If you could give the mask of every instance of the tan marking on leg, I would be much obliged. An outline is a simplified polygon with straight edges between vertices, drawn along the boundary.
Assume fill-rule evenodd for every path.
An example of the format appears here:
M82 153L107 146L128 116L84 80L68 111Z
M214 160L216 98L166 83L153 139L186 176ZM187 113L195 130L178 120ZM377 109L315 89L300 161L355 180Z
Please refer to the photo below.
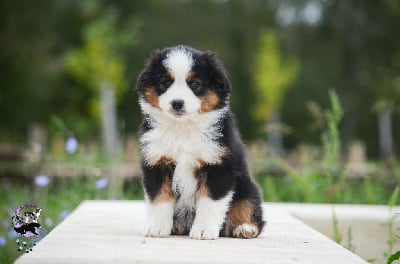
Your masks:
M211 91L210 91L205 94L205 95L201 97L201 105L200 112L204 113L209 112L215 110L219 102L219 98L217 94L215 92Z
M253 207L250 201L244 200L246 201L235 202L229 210L227 214L227 219L234 225L239 225L243 223L250 222L253 209Z
M171 201L171 200L175 199L175 196L172 190L172 185L171 180L167 177L165 177L164 181L160 189L160 191L159 193L153 201L152 204L158 204Z
M171 200L176 198L172 190L172 183L170 178L169 175L172 175L172 166L174 162L172 159L166 156L163 156L158 160L153 163L158 166L164 166L165 168L166 175L164 175L164 181L160 189L160 191L156 198L154 199L152 203L155 204L171 201Z
M147 89L146 87L143 94L146 101L151 105L156 108L160 108L159 105L158 100L158 96L153 87L148 87Z
M205 161L199 159L196 164L197 168L197 171L195 171L195 175L199 175L202 171L200 170L205 167L207 164Z
M207 177L205 172L204 171L200 171L195 174L198 180L198 188L196 192L196 198L198 199L202 197L208 197L208 189L206 185L206 177Z
M196 198L198 199L202 197L208 197L208 190L205 184L201 184L199 187L197 192L196 193Z
M259 232L257 225L251 221L251 217L253 213L253 206L249 200L243 200L245 201L235 202L227 213L226 222L226 228L228 228L227 232L234 237L241 238L252 238L258 236Z

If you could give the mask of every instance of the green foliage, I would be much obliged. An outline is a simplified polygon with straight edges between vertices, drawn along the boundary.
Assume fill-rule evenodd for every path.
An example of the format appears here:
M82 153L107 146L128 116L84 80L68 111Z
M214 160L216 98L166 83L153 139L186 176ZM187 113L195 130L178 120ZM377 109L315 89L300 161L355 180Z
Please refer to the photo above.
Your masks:
M117 23L117 13L112 10L108 10L103 16L89 24L84 31L84 42L82 46L66 53L64 60L66 70L86 87L98 91L102 85L107 84L114 88L117 99L120 98L123 92L128 86L125 74L126 63L122 55L122 50L128 46L134 44L137 35L138 25L137 20L131 20L121 29ZM99 108L99 103L97 96L91 100L91 113L98 118Z
M354 244L353 246L353 240L352 229L350 226L347 231L347 236L348 244L346 246L347 249L353 252L355 252L356 248Z
M333 239L336 243L341 244L342 244L343 240L343 236L340 231L339 224L339 222L336 215L334 206L333 208L332 206L332 219L333 235ZM350 226L347 230L347 245L344 247L353 252L355 252L355 247L353 244L353 240L352 229Z
M314 167L308 167L310 174L292 174L288 173L284 176L279 176L268 175L260 176L258 180L263 188L264 201L285 202L327 203L369 204L386 204L390 197L391 187L384 180L375 178L355 179L347 179L339 184L336 179L332 181L326 175L316 172L318 165L314 164ZM274 188L273 192L269 191Z
M397 199L397 194L389 196L393 189L385 180L375 175L367 175L363 178L357 179L348 178L342 164L340 157L340 141L339 124L343 115L343 110L340 102L335 92L332 89L329 93L331 105L329 109L323 111L317 104L313 105L311 109L317 118L322 130L321 134L321 148L317 148L315 155L309 155L305 158L300 160L298 165L295 166L283 158L277 157L272 158L272 162L284 175L280 177L275 177L268 175L260 178L265 200L292 202L331 203L350 203L373 204L386 204L389 200L393 203L393 199Z
M280 200L279 195L277 192L277 188L273 179L274 178L268 177L266 177L262 183L262 188L264 193L267 194L268 194L268 201L271 202L279 202Z
M390 260L392 262L397 259L396 258L398 252L392 254L395 241L396 238L395 233L394 223L395 219L397 216L395 213L388 221L388 235L389 239L387 242L388 248L388 252L384 254L386 255L384 256L388 257L388 264ZM389 199L388 205L391 211L394 206L395 206L397 201L399 197L400 190L400 186L398 185L397 185Z
M335 242L339 244L341 244L343 240L343 238L339 230L339 225L336 214L334 208L332 210L333 227L334 237L333 237Z
M400 259L400 251L398 251L394 253L388 258L387 263L388 264L390 264L394 262L395 261Z
M285 94L286 90L290 88L295 80L299 67L299 63L293 58L285 60L282 55L276 34L273 30L265 30L260 34L258 48L258 52L256 56L254 80L255 80L255 89L257 93L257 97L255 98L254 115L256 120L264 122L280 107Z
M71 132L66 126L65 122L59 117L55 115L52 115L50 118L49 130L54 134L69 135Z
M337 167L340 163L340 145L339 124L342 118L343 114L343 110L341 104L337 95L334 90L329 90L329 96L331 104L331 109L325 111L325 117L326 129L323 133L321 138L324 154L322 163L328 174L331 174L337 172ZM333 175L328 175L331 177Z

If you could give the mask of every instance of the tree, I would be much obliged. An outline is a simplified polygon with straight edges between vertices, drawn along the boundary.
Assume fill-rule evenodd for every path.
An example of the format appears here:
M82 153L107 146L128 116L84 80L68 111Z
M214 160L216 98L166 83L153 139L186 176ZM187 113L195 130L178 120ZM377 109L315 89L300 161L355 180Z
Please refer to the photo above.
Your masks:
M113 9L108 9L102 16L88 25L84 31L84 42L82 46L68 52L65 56L65 66L68 72L88 88L96 91L100 96L92 100L91 107L93 117L97 119L101 118L102 130L102 142L105 153L111 156L117 153L119 149L117 120L116 113L116 100L127 86L125 75L125 63L120 54L122 49L128 45L133 43L137 33L137 20L131 20L124 28L117 30L117 14Z
M31 3L24 1L0 1L0 81L1 85L0 90L0 140L8 142L21 142L25 140L28 127L33 123L46 124L54 111L60 111L60 105L54 110L53 103L55 98L60 98L60 94L52 98L56 86L59 90L65 87L62 78L62 72L59 66L59 55L64 51L64 47L70 45L74 40L78 27L84 23L83 17L76 6L76 1L61 2L44 0L36 3L33 9Z
M297 61L293 58L284 60L280 51L278 41L275 32L271 30L265 30L260 34L259 47L256 59L255 72L254 76L256 93L254 112L255 120L263 122L267 119L268 137L269 145L274 153L279 155L283 154L282 130L279 126L280 120L279 113L279 109L286 91L290 88L295 80L299 66Z
M400 40L400 2L388 0L380 1L362 1L358 0L340 1L282 1L277 5L285 5L290 7L294 14L302 14L302 7L308 3L317 3L321 9L321 15L319 21L313 24L308 24L298 19L294 19L292 23L279 29L280 34L285 52L295 54L301 61L301 69L294 88L289 91L284 103L283 116L292 127L296 128L296 135L290 138L293 142L301 140L310 143L317 143L316 130L313 135L309 125L313 120L304 118L305 106L309 100L316 101L325 107L329 103L326 96L328 88L333 87L337 92L343 104L344 112L343 120L340 125L343 145L348 145L353 139L362 139L368 146L369 155L375 156L381 152L382 157L389 157L394 147L394 140L391 135L393 130L399 129L397 107L400 93L397 82L399 69L398 61L400 49L398 44Z

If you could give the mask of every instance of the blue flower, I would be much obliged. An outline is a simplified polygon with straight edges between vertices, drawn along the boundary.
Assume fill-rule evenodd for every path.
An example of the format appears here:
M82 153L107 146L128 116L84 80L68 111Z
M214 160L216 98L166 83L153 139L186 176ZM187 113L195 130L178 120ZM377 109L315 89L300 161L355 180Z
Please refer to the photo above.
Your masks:
M66 142L65 144L65 148L66 152L70 154L74 154L77 150L79 145L78 146L78 142L77 139L73 137L69 137Z
M59 217L60 220L63 220L71 213L67 210L62 210L64 211L60 212Z
M5 246L7 242L5 237L4 236L0 236L0 247L4 247Z
M48 176L42 175L37 175L39 176L35 176L34 181L37 186L43 187L47 186L50 182L50 178Z
M98 189L103 189L107 187L108 185L108 178L106 177L104 177L100 179L95 182L95 188Z
M6 229L8 229L11 225L9 220L5 219L3 221L3 227Z
M18 237L18 235L16 231L12 230L10 232L9 230L8 236L10 239L14 239Z

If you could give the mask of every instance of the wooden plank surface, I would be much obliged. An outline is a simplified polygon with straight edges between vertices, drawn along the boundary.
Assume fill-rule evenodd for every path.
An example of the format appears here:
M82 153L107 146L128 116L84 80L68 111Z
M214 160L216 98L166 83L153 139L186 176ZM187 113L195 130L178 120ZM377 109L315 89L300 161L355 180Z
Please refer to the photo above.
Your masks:
M295 218L277 206L264 205L266 219L268 223L263 233L257 239L244 239L222 238L215 240L194 240L184 236L173 236L165 238L148 238L143 236L146 217L145 203L141 201L84 201L75 211L40 242L31 253L25 254L15 262L19 264L50 263L54 264L61 263L272 263L367 263L359 257L329 239Z

